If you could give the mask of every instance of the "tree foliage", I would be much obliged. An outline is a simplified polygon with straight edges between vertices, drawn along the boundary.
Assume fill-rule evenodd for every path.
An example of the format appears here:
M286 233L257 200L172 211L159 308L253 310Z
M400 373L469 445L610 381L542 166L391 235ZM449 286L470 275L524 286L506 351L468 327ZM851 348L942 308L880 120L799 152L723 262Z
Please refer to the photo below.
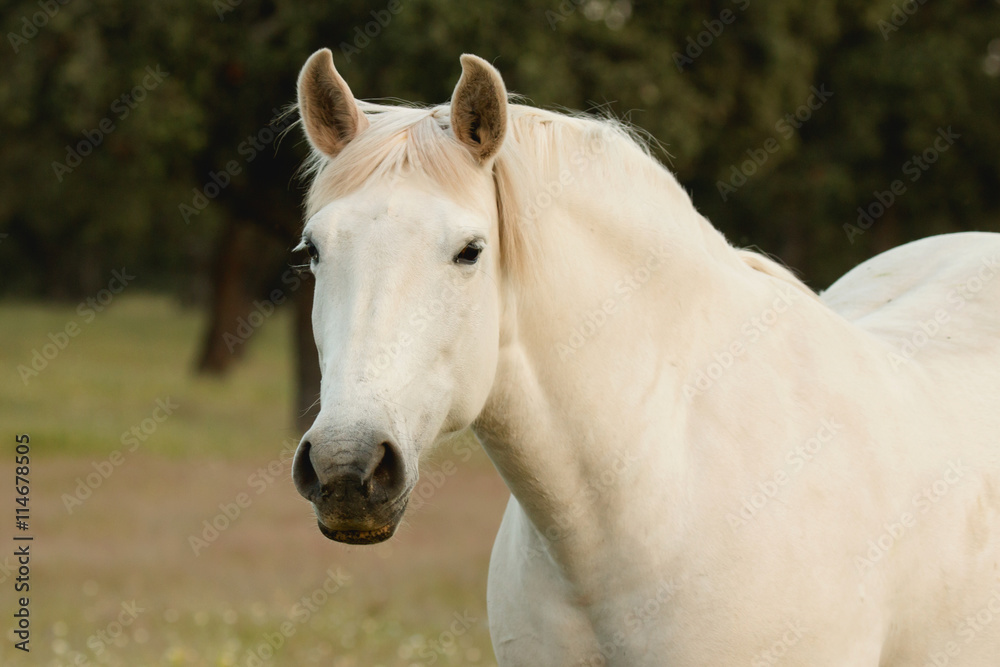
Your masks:
M692 0L682 3L633 0L490 0L472 5L451 0L330 1L321 3L251 0L128 2L123 0L5 1L0 88L0 233L1 292L71 297L95 290L114 267L134 267L143 286L186 293L206 282L215 248L232 224L252 224L272 235L279 248L260 261L277 271L299 223L300 185L293 175L304 153L299 132L275 139L276 118L294 97L294 78L309 53L325 45L333 49L338 67L360 98L394 97L421 102L447 101L459 74L458 54L472 51L497 64L511 90L526 94L534 104L609 112L629 119L662 143L661 159L671 166L702 212L739 245L753 244L784 258L819 286L878 250L924 235L964 229L997 229L1000 84L1000 12L993 1L849 0ZM928 150L947 127L960 136L912 181L905 164ZM906 187L865 230L849 228L898 179ZM833 93L816 106L815 89ZM149 72L166 72L154 85Z

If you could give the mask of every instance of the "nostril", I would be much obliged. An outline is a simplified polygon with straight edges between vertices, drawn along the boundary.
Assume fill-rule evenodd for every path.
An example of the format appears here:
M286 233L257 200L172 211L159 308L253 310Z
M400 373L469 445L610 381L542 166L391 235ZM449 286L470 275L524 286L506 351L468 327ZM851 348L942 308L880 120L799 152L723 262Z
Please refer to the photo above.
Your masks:
M315 504L326 506L354 506L360 503L379 503L392 501L399 496L405 484L405 469L404 460L397 446L391 441L379 438L374 441L383 440L376 447L341 449L334 449L321 441L315 445L309 440L302 441L295 455L292 467L292 478L298 492L305 498Z
M387 496L392 497L399 489L404 478L404 472L402 459L394 445L388 441L380 444L381 457L372 475L372 481L380 486L385 492Z
M320 489L319 480L311 459L311 444L308 440L300 445L294 460L292 475L294 484L301 495L311 501L317 499Z

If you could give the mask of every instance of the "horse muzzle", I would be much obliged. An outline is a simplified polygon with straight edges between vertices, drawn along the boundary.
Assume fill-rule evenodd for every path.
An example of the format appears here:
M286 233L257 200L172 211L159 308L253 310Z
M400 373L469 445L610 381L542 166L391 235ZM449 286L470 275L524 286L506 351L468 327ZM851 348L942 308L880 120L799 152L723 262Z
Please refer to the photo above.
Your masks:
M384 541L393 535L403 516L409 496L404 461L398 445L382 431L369 431L364 437L338 438L324 437L322 432L310 430L300 443L293 462L293 480L299 493L313 504L320 531L331 540L352 544L372 544Z

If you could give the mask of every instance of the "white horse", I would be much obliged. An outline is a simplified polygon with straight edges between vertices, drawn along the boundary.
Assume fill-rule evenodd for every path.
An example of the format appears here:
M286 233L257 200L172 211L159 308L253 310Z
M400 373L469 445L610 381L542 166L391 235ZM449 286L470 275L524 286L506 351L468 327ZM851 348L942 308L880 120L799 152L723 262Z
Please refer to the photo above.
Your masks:
M509 104L502 78L487 62L466 54L451 105L428 108L388 107L357 102L325 49L307 61L297 82L302 122L315 153L303 237L316 282L313 322L322 371L321 412L299 446L293 471L298 490L314 504L321 532L337 541L368 544L391 537L417 480L418 455L443 437L471 425L512 493L494 548L488 590L490 628L497 658L504 667L797 665L854 667L1000 665L1000 234L968 233L928 238L883 254L854 269L819 298L785 269L760 255L734 249L696 210L676 179L617 123Z

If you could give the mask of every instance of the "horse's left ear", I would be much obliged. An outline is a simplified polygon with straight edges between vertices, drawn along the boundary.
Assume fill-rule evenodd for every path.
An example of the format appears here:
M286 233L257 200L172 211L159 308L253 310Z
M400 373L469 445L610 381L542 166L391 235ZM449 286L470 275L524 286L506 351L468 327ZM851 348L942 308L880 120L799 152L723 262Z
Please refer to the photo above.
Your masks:
M498 71L483 59L471 54L465 54L460 57L463 71L451 100L451 124L456 137L474 156L482 164L494 157L501 147L507 127L507 92L503 81Z
M334 157L358 134L368 127L369 123L346 83L335 68L330 49L321 49L313 54L303 66L298 79L298 106L307 138L314 148L329 157Z

